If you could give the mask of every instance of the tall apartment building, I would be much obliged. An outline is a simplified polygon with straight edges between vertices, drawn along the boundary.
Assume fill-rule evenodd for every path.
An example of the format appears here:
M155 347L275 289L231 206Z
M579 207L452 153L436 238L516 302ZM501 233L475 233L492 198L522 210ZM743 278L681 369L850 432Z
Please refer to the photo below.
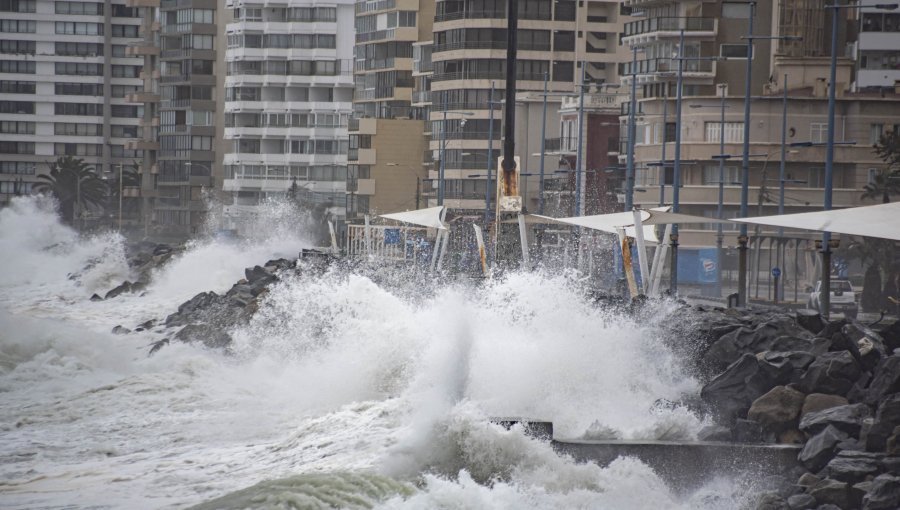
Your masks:
M857 15L858 23L858 38L855 43L856 63L856 73L855 88L860 90L873 89L893 88L900 84L900 13L874 7L868 7L860 10Z
M354 91L353 104L354 116L350 125L350 144L347 191L347 215L350 220L370 212L390 212L416 208L425 175L423 157L426 147L424 136L427 112L421 97L414 98L414 54L426 56L420 75L427 74L427 48L417 44L431 41L435 0L356 0L355 5Z
M623 81L636 79L643 95L638 107L635 152L637 183L636 206L658 205L657 186L666 185L665 203L672 203L673 165L660 165L664 143L668 162L674 158L676 121L675 107L679 36L684 32L683 88L680 209L684 213L715 217L718 204L719 171L720 137L725 137L725 179L724 216L731 217L738 215L742 148L745 128L750 130L750 198L753 214L772 214L778 202L772 203L772 188L777 190L781 148L782 96L786 75L789 97L787 143L824 142L827 105L827 82L831 35L829 14L813 1L758 3L754 15L754 36L803 36L803 41L775 41L761 38L753 41L751 89L751 124L743 124L747 50L750 8L748 3L656 0L629 0L626 4L646 15L626 25L624 44L643 48L635 69L627 62L623 67ZM822 207L824 147L792 148L787 157L790 179L788 195L787 212L799 212ZM835 169L835 207L858 204L861 178L875 162L868 143L855 148L844 147L838 150ZM850 140L850 131L859 129L858 123L879 122L867 98L851 103L848 96L837 139ZM714 225L680 229L680 243L685 246L714 246ZM851 86L853 62L842 53L838 61L838 94L843 95ZM844 48L851 23L842 18L838 35L839 48ZM724 130L721 125L721 96L726 95ZM735 232L727 232L726 245L736 245ZM726 61L711 61L710 57L728 57ZM764 206L755 207L760 198ZM619 159L624 164L624 150Z
M437 1L432 52L433 72L431 79L430 139L429 148L434 164L429 171L434 183L438 177L439 161L443 153L445 178L445 204L451 208L478 213L484 210L488 167L496 177L497 159L501 151L501 124L505 82L507 23L506 0L448 0ZM541 135L549 138L558 132L561 95L577 93L584 77L583 85L618 82L617 66L628 57L619 50L618 37L627 18L618 1L526 1L519 4L516 116L516 151L520 158L525 206L530 211L537 211L539 184L534 175L539 172ZM550 94L547 121L542 131L543 90L546 77ZM543 163L549 179L560 165L548 156Z
M128 146L127 140L140 136L142 109L126 100L128 96L142 89L140 77L141 60L128 54L128 45L137 39L141 22L136 11L123 1L81 2L34 0L5 0L0 3L0 204L9 200L12 195L29 193L37 175L48 172L48 166L59 157L69 155L83 159L103 177L116 179L121 165L129 166L142 156L140 150Z
M313 206L327 207L337 217L345 216L348 139L347 123L352 107L353 79L352 70L354 10L352 0L290 0L277 6L234 2L236 17L227 26L227 48L225 54L225 170L224 191L233 194L233 204L227 208L230 218L238 223L242 214L250 214L267 197L286 194L295 181L301 194L299 198Z

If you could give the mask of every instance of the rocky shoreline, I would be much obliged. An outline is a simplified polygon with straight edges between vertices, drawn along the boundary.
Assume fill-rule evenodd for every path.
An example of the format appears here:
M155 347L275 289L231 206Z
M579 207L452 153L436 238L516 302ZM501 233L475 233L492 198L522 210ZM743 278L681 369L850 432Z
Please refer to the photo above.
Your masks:
M801 310L793 314L773 309L727 309L694 306L689 309L696 343L690 347L697 372L707 381L700 393L703 410L718 423L699 432L699 440L803 445L798 460L803 469L791 474L797 478L785 481L779 490L763 495L757 508L766 510L845 509L883 510L900 508L900 322L876 324L870 327L854 320L843 319L827 321L814 311Z

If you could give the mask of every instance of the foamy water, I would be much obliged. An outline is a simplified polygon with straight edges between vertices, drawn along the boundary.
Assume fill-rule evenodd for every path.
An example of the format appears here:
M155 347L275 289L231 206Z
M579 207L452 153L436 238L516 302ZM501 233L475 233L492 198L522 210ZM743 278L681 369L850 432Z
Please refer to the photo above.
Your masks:
M666 311L636 321L590 306L578 285L563 277L521 273L477 287L465 283L435 287L410 280L378 285L365 275L339 273L287 276L271 290L251 323L231 332L235 340L233 356L174 342L149 358L147 345L161 336L157 332L111 335L110 327L163 318L196 292L226 290L248 267L278 256L292 256L309 243L285 221L274 221L275 231L246 243L198 242L157 274L145 293L95 303L87 300L130 277L120 239L115 234L82 239L55 221L50 205L20 198L0 213L0 469L0 508L177 508L209 502L206 508L293 507L474 508L738 508L745 490L731 480L712 480L695 494L676 495L646 464L623 458L606 467L576 463L553 452L549 444L527 437L518 426L508 431L488 422L491 416L523 416L553 420L559 437L593 436L632 439L691 439L704 422L683 408L655 405L660 399L674 401L699 389L659 338L655 323Z

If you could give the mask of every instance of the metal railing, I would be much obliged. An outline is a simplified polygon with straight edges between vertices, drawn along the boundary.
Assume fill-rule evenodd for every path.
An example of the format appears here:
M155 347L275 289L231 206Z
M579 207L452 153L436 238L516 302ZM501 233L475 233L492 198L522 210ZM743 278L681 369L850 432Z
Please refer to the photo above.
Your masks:
M484 80L505 80L506 76L504 72L461 71L463 72L437 73L432 76L432 81L471 80L479 79ZM517 73L517 80L532 81L541 81L545 78L543 73Z
M464 19L506 19L506 12L504 8L503 10L487 10L465 11L460 11L445 13L440 13L436 15L434 21L439 22L450 21Z
M671 58L659 58L655 59L638 60L633 68L632 62L626 62L623 68L624 70L623 75L661 73L674 73L678 71L678 66L679 60ZM715 62L710 60L694 60L686 59L681 61L683 62L683 72L694 73L702 72L707 73L713 72L715 68Z

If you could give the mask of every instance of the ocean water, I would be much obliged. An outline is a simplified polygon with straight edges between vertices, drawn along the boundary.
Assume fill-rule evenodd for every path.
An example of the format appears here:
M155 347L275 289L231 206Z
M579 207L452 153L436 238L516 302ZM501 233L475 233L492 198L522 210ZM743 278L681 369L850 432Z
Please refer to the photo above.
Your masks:
M691 440L706 421L683 407L656 404L698 393L699 384L661 340L665 308L637 321L591 305L579 284L564 275L522 272L483 284L424 282L419 275L375 270L289 275L271 289L252 322L231 332L235 342L230 354L174 342L148 357L149 345L167 334L157 330L114 336L110 328L163 318L196 293L209 290L224 292L251 266L279 256L293 256L310 243L286 210L273 206L260 222L256 238L245 242L198 241L157 273L144 293L94 303L87 299L131 277L118 235L81 237L56 221L52 202L22 197L0 212L0 508L21 508L478 508L733 509L748 505L748 481L718 478L687 494L670 489L649 465L624 457L605 467L574 462L515 426L507 430L491 423L490 417L521 416L553 421L557 437Z

